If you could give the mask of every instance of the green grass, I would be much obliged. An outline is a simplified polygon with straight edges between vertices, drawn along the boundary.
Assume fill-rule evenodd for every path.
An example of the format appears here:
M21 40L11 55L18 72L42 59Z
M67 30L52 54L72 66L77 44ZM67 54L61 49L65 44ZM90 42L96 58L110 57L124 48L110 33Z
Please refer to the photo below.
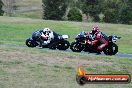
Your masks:
M25 18L19 18L11 17L13 18L5 17L0 17L0 43L3 44L7 43L8 44L16 44L25 45L25 40L29 37L30 37L33 32L42 28L48 27L61 34L66 34L70 35L70 39L69 40L70 42L74 41L74 39L79 32L84 31L90 31L95 23L77 22L59 21L45 20L41 20ZM131 32L132 34L132 25L115 24L97 23L100 27L102 29L100 30L106 33L108 35L115 34L122 37L117 43L117 44L119 47L119 52L122 53L127 53L131 54L132 53L132 49L131 47L132 43L131 38L132 40Z
M132 69L131 71L132 66L131 61L132 63L132 59L126 58L120 58L112 56L113 57L105 56L99 56L93 55L87 54L89 55L84 55L77 53L71 53L67 52L67 53L60 51L55 51L44 49L26 48L22 49L24 48L10 47L5 46L1 47L0 48L0 88L80 88L83 86L78 85L76 82L75 77L77 73L76 72L78 66L81 65L85 68L88 74L93 74L97 73L102 74L128 74L132 75ZM84 85L83 88L131 88L132 84L128 84L90 84Z

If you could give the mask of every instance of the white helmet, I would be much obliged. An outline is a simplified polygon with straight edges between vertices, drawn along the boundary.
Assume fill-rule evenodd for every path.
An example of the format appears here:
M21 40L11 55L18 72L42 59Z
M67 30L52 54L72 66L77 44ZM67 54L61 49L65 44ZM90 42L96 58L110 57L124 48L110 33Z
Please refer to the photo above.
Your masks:
M44 28L43 31L45 33L50 33L51 31L52 30L48 28Z

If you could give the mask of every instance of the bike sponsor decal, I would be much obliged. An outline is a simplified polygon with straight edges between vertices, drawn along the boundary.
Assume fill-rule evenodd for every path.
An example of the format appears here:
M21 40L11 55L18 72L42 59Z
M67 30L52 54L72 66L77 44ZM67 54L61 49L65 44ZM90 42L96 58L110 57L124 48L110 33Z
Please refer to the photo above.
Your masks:
M99 83L103 84L101 83L106 84L108 84L111 83L109 84L122 83L120 84L124 83L122 84L130 83L131 82L131 78L129 74L86 74L86 71L81 67L79 67L78 70L77 77L76 75L76 80L78 84L82 85L90 83Z

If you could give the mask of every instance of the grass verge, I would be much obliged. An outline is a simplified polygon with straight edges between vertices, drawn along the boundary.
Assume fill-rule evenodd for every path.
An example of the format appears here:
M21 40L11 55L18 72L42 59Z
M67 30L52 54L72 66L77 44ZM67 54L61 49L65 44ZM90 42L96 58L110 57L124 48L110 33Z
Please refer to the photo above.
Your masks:
M72 53L60 51L55 51L44 49L27 48L7 47L0 47L0 88L46 88L74 88L81 88L81 86L77 84L75 79L76 71L76 70L79 65L83 65L83 66L89 74L99 73L100 74L119 74L117 73L124 74L128 74L132 75L132 69L131 71L132 65L132 59L128 58L121 58L112 56L102 56L92 55L90 54L84 55L77 53ZM131 88L132 84L128 84L89 84L82 86L85 88Z

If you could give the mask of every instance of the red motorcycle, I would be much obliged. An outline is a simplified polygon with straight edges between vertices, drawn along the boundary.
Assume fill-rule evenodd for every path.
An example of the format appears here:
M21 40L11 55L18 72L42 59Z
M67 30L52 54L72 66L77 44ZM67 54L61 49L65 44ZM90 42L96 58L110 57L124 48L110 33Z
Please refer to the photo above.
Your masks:
M85 32L80 32L76 37L74 42L71 43L70 48L73 52L79 52L83 51L88 52L97 53L97 48L100 44L98 41L96 45L94 45L89 44L88 40L89 41L91 42L93 40L90 34L89 34L87 37ZM117 40L121 38L122 37L119 37L115 35L112 35L108 37L108 45L104 48L102 52L104 52L104 54L109 55L115 55L118 51L118 47L115 43Z

